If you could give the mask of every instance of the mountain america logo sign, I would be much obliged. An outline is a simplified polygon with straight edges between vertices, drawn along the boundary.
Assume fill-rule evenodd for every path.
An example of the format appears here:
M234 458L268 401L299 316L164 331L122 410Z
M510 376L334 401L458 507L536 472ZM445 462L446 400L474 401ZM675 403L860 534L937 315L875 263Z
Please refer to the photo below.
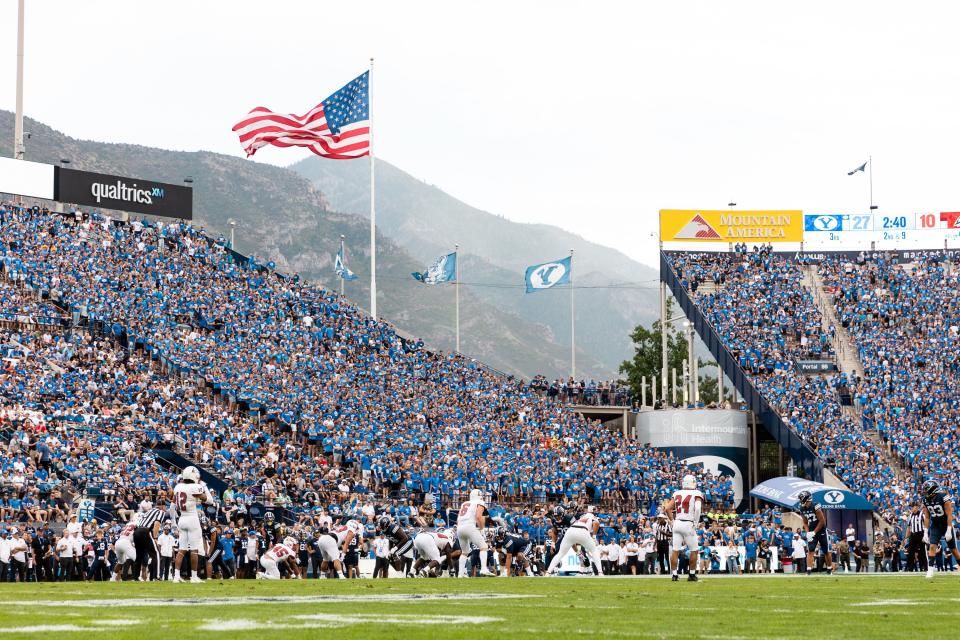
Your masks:
M675 240L689 239L710 240L708 239L722 240L720 235L698 212L693 218L676 233L674 237Z

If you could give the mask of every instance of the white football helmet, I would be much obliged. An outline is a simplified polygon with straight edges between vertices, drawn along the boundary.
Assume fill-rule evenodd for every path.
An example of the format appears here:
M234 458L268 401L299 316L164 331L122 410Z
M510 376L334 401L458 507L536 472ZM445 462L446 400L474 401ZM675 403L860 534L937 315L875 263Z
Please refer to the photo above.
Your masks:
M287 536L284 540L283 544L288 547L292 549L296 548L298 544L297 540L291 536Z
M189 480L197 484L200 480L200 473L198 469L194 466L189 466L184 468L181 474L181 480Z
M484 503L483 492L479 489L472 489L469 495L469 501L474 502Z
M697 485L696 479L694 475L688 474L683 477L681 487L682 485L682 489L690 489L688 490L696 489Z

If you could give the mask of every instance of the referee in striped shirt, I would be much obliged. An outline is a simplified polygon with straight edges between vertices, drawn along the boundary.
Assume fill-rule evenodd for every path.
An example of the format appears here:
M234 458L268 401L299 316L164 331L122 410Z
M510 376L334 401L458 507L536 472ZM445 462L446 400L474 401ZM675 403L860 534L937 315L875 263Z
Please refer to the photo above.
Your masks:
M656 521L653 527L655 535L657 558L658 563L660 567L660 574L663 575L669 573L669 564L670 544L672 537L672 528L664 514L658 512Z
M136 557L133 575L139 580L143 581L142 574L142 569L149 557L149 580L156 580L158 576L160 555L156 542L161 526L168 516L166 512L154 507L150 501L144 500L140 505L140 511L135 516L137 526L133 535L133 540L136 551Z
M907 550L906 571L926 571L927 567L927 555L924 550L925 546L923 542L924 528L920 505L916 502L911 503L911 513L908 519L907 528L907 537L908 543Z

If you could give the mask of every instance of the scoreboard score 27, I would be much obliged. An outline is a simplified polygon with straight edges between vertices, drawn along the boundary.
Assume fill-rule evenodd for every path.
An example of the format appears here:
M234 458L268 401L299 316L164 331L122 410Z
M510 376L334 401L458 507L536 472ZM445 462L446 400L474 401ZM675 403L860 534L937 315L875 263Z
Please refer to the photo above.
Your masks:
M863 240L903 241L909 240L933 242L944 239L960 237L960 212L924 212L907 214L805 214L804 229L805 240L816 242L820 241L835 242Z

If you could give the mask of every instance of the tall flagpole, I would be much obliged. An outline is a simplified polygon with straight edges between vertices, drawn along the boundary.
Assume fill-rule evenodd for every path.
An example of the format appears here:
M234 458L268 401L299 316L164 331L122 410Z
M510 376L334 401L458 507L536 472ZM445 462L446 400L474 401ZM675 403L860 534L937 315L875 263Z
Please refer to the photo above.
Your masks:
M870 168L869 174L870 196L870 208L869 213L872 215L874 209L873 204L873 198L872 175L872 154L868 159L869 168Z
M574 285L572 264L573 260L574 251L571 247L570 251L571 263L570 269L571 269L569 284L570 283L571 324L571 375L575 380L576 374L575 341L575 308Z
M459 245L455 243L455 316L456 338L456 351L459 355L461 349L460 344L460 299L459 295L460 275Z
M376 257L376 230L375 195L375 175L374 168L375 164L373 142L372 109L372 80L374 59L370 57L370 70L368 80L368 99L369 131L370 185L370 245L371 249L370 262L370 311L372 318L377 319Z
M345 244L345 235L340 236L341 241L340 250L340 254L342 262L342 266L346 266L346 259L344 246ZM344 296L345 282L344 274L340 274L340 294L342 298Z
M23 76L24 54L24 0L19 0L18 5L17 62L16 80L15 125L13 155L14 159L20 160L24 159L23 122Z

